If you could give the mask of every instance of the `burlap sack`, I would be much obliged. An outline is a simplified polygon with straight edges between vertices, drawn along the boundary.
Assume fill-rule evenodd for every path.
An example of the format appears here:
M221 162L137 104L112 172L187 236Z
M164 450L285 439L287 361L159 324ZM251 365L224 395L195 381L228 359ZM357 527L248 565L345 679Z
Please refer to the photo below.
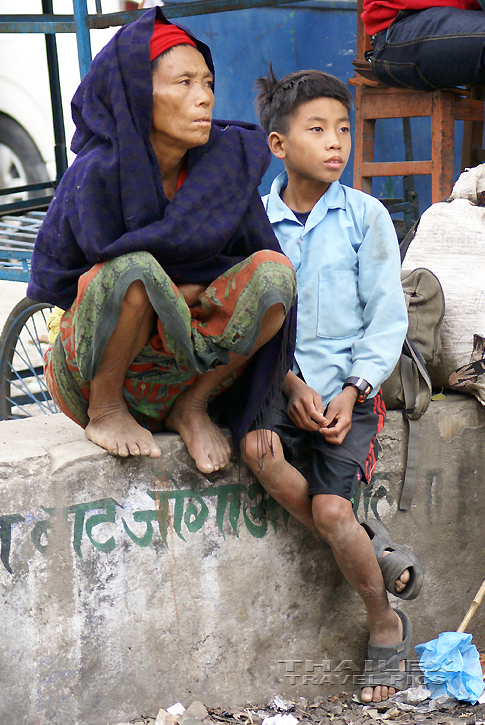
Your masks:
M432 205L422 216L415 237L411 243L403 264L408 269L423 267L430 269L439 278L445 295L446 309L441 331L442 350L438 363L429 367L433 385L449 388L449 375L477 358L477 346L473 354L475 336L485 337L485 208L477 205L485 188L485 164L462 173L455 185L449 202L443 202ZM475 395L485 406L485 374L471 377L472 381L458 390Z

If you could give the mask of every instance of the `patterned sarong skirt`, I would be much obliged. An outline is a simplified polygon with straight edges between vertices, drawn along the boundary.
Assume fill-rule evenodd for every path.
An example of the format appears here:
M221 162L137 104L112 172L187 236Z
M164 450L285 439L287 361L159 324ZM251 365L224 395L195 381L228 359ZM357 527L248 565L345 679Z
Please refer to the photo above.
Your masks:
M157 318L156 326L150 339L128 368L124 382L124 396L130 412L139 423L153 432L163 430L163 418L168 414L178 395L194 382L197 375L229 363L229 352L248 355L256 342L264 313L273 304L282 303L287 312L295 301L296 287L295 274L288 259L284 255L267 250L255 253L220 276L200 295L198 305L189 308L180 292L152 255L146 252L134 252L97 265L80 277L77 298L61 318L59 335L45 354L45 371L48 388L59 409L84 428L88 423L89 382L95 377L105 346L117 324L123 299L130 284L136 280L142 280ZM233 382L234 378L225 382L219 393Z

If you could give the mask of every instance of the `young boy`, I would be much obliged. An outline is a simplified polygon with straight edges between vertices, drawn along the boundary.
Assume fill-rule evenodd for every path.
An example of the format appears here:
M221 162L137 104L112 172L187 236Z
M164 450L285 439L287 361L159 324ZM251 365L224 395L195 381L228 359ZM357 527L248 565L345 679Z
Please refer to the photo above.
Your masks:
M365 604L370 635L368 659L372 662L362 679L362 701L380 702L409 684L406 661L410 642L410 624L407 616L390 608L381 571L369 535L352 514L352 497L359 480L369 481L376 464L376 436L385 421L385 409L379 388L398 360L408 323L400 279L400 260L396 235L388 213L377 199L338 183L351 151L350 121L351 96L346 86L334 77L316 70L294 72L277 81L271 68L267 76L258 80L258 111L272 153L284 162L286 172L275 178L269 195L262 199L277 238L297 272L298 300L297 340L294 366L285 379L281 409L270 411L267 422L246 436L243 454L248 465L270 495L330 545L340 569ZM395 581L395 592L404 591L411 575L406 568ZM289 462L304 451L307 464L304 475Z

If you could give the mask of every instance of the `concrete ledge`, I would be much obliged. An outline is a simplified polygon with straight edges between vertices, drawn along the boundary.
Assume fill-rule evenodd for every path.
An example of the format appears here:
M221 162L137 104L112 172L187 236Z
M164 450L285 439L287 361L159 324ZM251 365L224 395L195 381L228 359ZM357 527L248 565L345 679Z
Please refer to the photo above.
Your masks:
M182 700L186 705L196 698L211 706L263 702L277 692L289 697L314 697L337 687L349 686L365 660L366 634L363 606L339 573L329 549L270 500L263 507L260 489L233 465L229 471L207 477L197 471L176 434L158 436L163 453L161 460L116 460L86 440L82 430L61 415L0 423L0 616L2 620L0 722L75 725L110 725ZM433 403L423 419L419 481L412 509L405 513L396 510L402 477L406 432L400 412L391 412L381 438L383 452L373 482L359 493L358 517L376 512L392 530L394 540L412 545L426 569L425 584L418 600L399 604L412 617L416 644L458 626L483 578L485 500L483 493L485 410L473 399L451 394L444 402ZM485 619L477 615L470 625L476 646L485 648Z

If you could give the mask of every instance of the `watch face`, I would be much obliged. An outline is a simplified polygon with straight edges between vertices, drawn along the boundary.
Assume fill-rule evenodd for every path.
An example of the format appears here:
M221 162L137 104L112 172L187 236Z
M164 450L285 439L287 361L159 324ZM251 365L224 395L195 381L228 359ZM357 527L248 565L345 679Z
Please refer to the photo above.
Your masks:
M345 382L343 387L351 386L355 387L358 392L357 401L355 402L360 403L364 402L372 390L372 386L368 382L362 378L356 377L349 377Z
M359 392L357 400L360 403L364 402L371 391L373 387L365 380L361 379L357 381L356 387Z

